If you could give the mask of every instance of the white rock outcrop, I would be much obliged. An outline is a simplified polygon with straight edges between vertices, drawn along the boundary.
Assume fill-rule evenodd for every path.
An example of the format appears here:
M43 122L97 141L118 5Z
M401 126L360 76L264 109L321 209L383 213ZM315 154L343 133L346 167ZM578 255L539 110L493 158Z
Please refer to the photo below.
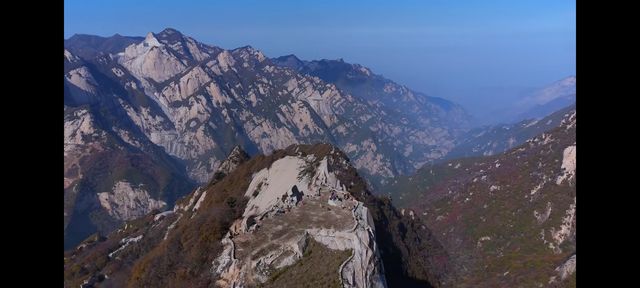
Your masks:
M560 245L566 240L575 234L576 228L576 199L575 196L573 202L565 212L565 215L563 216L561 225L558 228L552 227L550 232L551 234L552 240L549 244L549 247L554 250L555 253L561 253Z
M574 178L576 170L576 145L572 145L565 148L563 152L563 158L561 168L563 172L556 180L556 184L560 185L564 181L570 181Z
M138 44L133 44L125 49L125 51L119 55L118 62L122 65L127 68L127 70L140 79L149 78L157 82L162 82L183 71L186 69L186 65L164 48L164 44L161 44L155 37L153 33L148 33L144 41Z
M561 265L556 268L555 271L557 274L557 276L552 276L549 281L549 285L566 279L574 273L575 273L576 269L576 254L574 254L566 261Z
M120 181L114 184L112 192L102 192L97 194L100 205L113 217L120 220L131 220L145 215L155 209L165 208L166 204L164 201L152 199L146 190L140 187L134 187L128 182L124 181Z
M317 241L325 245L331 249L342 250L353 250L352 255L348 260L341 265L340 270L343 287L386 287L386 281L380 267L380 258L375 240L375 232L373 220L366 207L365 208L360 201L352 212L356 222L353 228L347 231L337 231L330 229L317 229L313 228L306 231Z
M92 137L99 137L103 136L104 132L98 130L95 126L95 119L87 109L78 109L69 117L65 119L64 126L64 137L65 153L71 151L76 145L89 145L86 140Z
M69 71L65 77L67 81L83 91L90 94L95 94L97 90L98 85L95 79L87 67L83 66L76 69Z
M242 218L236 221L222 242L224 250L212 263L212 272L218 280L217 285L228 287L241 287L255 285L268 280L269 272L295 263L302 258L309 238L335 250L352 250L351 256L340 267L338 271L343 287L387 287L376 242L374 224L368 209L362 203L355 200L340 182L334 173L329 171L327 157L317 162L313 156L306 157L286 156L276 161L269 167L255 173L245 195L250 198ZM328 209L323 205L331 192L342 197L341 206ZM278 236L277 241L261 241L256 238L285 232L285 236ZM323 223L327 218L334 219L343 219L337 223ZM286 223L290 223L287 229L281 227ZM267 221L282 223L276 225ZM292 218L286 218L289 212ZM236 251L243 251L240 256ZM309 219L303 223L301 219ZM299 221L291 223L285 221Z

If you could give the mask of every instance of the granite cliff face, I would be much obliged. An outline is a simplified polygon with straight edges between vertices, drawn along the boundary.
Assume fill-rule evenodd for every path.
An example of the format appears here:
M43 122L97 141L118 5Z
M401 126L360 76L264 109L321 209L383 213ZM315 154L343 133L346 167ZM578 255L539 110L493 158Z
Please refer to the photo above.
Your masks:
M177 201L173 209L164 212L154 211L141 218L129 221L107 237L95 236L86 240L75 249L65 253L65 288L80 285L151 287L201 286L206 287L250 287L254 286L281 287L296 283L324 286L361 287L408 287L418 285L422 287L440 287L449 280L447 255L442 253L442 248L419 221L404 219L383 199L372 196L344 153L329 144L294 145L267 156L259 155L247 160L240 149L235 149L224 162L234 164L216 172L210 182ZM421 257L427 262L417 263L402 262L411 255Z
M271 59L278 65L293 69L303 74L319 78L328 83L332 83L341 90L363 100L369 107L383 116L382 121L375 123L372 129L378 136L373 139L388 139L388 141L379 141L368 143L364 146L374 153L369 154L353 143L348 143L344 149L351 148L365 155L360 163L355 157L356 165L367 166L376 154L399 154L392 158L394 170L402 174L412 173L426 163L444 157L454 146L457 138L468 129L470 117L461 106L441 98L426 95L394 82L374 73L368 68L358 64L347 63L342 60L324 60L305 61L298 59L294 54Z
M141 215L152 209L162 207L171 208L174 200L188 192L193 182L203 183L209 180L233 147L240 145L250 154L266 153L298 143L329 142L344 150L362 174L373 184L383 183L395 175L412 171L426 161L440 157L450 150L455 136L464 126L460 108L444 100L420 96L400 86L390 83L369 89L392 91L386 94L364 94L275 63L261 52L249 46L228 50L203 44L171 28L158 33L148 33L145 38L115 36L107 39L84 36L73 37L65 42L65 235L81 233L83 237L94 231L108 232L131 215ZM109 167L127 175L95 178L110 170L95 168L97 174L85 173L94 162L86 160L97 155L95 151L100 151ZM142 171L137 161L113 162L115 150L125 158L138 157L154 163L157 172ZM115 197L128 184L137 196ZM130 163L131 169L121 169L126 163ZM141 200L144 204L124 203ZM76 221L73 215L85 215Z
M190 177L201 182L207 181L224 156L235 144L240 144L252 152L267 152L293 144L323 140L335 143L347 152L359 168L375 176L388 177L420 167L422 162L439 157L448 151L456 133L466 125L464 111L459 107L442 99L425 96L373 74L363 66L353 66L360 74L372 77L372 84L364 88L343 85L343 81L320 78L280 66L268 59L259 51L249 46L231 50L226 50L202 44L170 28L158 34L150 33L139 43L132 44L120 52L88 60L92 65L107 68L104 75L126 95L111 95L146 138L165 149L167 153L186 161ZM87 69L82 67L65 73L69 88L78 89L89 95L95 95L97 83ZM65 53L75 57L71 51L65 49Z
M72 92L64 96L87 103L74 107L65 105L64 162L64 211L65 249L75 246L80 241L96 231L112 231L124 221L145 215L154 209L163 209L193 187L194 183L187 177L183 166L150 142L127 129L127 123L118 123L113 126L105 126L103 122L114 116L105 113L90 102L99 101L97 94L84 94L84 92ZM84 65L82 70L90 71Z
M236 220L222 241L224 245L223 252L214 262L216 273L221 279L217 282L222 286L230 287L255 285L269 281L270 272L274 269L281 269L294 263L303 256L309 241L315 241L331 249L349 251L350 257L340 265L338 271L340 282L346 287L386 287L379 254L375 240L375 229L371 216L363 203L354 199L334 173L327 169L333 159L326 156L319 160L312 154L305 156L287 156L274 162L270 166L255 173L244 196L249 198L242 217ZM331 200L332 194L337 195L337 200Z

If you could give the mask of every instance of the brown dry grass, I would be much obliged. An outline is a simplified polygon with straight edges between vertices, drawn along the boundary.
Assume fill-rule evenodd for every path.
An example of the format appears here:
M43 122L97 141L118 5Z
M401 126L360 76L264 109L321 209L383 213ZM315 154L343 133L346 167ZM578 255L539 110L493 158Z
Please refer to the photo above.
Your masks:
M273 272L270 279L261 287L341 287L339 272L340 265L352 254L351 250L339 251L341 250L332 250L317 242L310 238L304 257L292 265Z

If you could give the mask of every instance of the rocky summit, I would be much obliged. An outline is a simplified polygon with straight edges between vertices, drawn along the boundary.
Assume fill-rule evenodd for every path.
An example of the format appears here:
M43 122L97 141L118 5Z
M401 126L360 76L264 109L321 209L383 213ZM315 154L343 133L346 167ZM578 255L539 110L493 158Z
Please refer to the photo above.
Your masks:
M249 159L235 157L243 152L236 149L225 162L235 162L236 166L216 174L209 184L200 187L177 202L173 209L163 212L156 211L129 222L106 237L97 236L87 239L76 248L65 253L65 287L88 287L98 285L102 287L253 287L257 286L282 287L304 282L317 287L405 287L409 286L440 287L449 281L448 260L440 245L421 222L402 217L386 200L372 196L344 153L329 145L319 144L312 146L294 145L267 156L259 155Z

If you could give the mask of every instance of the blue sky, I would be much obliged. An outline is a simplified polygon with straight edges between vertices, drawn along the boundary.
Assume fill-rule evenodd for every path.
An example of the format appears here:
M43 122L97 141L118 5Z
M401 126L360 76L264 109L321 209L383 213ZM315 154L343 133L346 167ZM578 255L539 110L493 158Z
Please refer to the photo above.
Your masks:
M109 1L87 0L64 0L64 38L77 33L109 36L115 34L144 36L149 31L158 32L167 27L172 27L200 41L225 48L232 48L249 45L261 50L270 57L292 54L306 60L343 58L346 62L360 63L397 82L419 91L457 101L476 114L495 109L514 99L523 89L541 86L571 75L575 75L576 51L575 0L490 1L486 0L358 1L295 1L291 0L257 1L240 0L228 1L173 1L113 0Z

